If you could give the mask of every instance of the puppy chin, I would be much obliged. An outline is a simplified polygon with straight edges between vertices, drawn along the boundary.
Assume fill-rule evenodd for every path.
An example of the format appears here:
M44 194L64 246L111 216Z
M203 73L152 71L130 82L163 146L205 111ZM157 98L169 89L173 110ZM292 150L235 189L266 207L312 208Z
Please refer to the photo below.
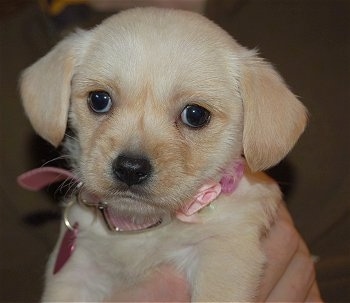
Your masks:
M114 212L115 212L122 216L133 218L135 221L135 223L140 223L144 220L161 217L169 213L169 210L156 205L153 205L152 200L147 199L143 197L135 195L130 195L124 193L120 194L115 194L103 200L112 208Z

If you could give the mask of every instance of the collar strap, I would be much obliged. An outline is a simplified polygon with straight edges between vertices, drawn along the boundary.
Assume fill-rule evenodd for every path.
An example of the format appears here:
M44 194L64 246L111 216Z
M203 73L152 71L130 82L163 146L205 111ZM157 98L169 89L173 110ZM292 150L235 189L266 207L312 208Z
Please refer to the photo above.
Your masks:
M200 221L198 214L200 210L207 206L217 198L221 194L219 193L229 194L235 191L243 175L244 171L244 163L241 159L234 162L231 166L224 170L223 175L220 182L209 182L202 186L192 200L187 203L176 213L176 217L180 220L184 222L192 223L196 223Z
M228 194L232 193L237 187L243 175L244 169L244 164L243 160L237 160L231 166L224 170L220 182L209 182L205 184L199 189L194 198L184 205L176 214L176 218L183 222L194 223L200 222L199 211L215 200L221 193ZM170 222L171 219L169 215L165 218L161 218L140 224L133 224L130 219L121 217L100 199L95 195L89 193L81 188L78 193L78 201L82 202L84 205L96 207L101 211L108 227L114 231L141 231L160 226ZM68 170L54 167L41 167L29 171L19 176L16 180L20 186L28 190L37 191L51 184L69 179L81 184L76 176Z

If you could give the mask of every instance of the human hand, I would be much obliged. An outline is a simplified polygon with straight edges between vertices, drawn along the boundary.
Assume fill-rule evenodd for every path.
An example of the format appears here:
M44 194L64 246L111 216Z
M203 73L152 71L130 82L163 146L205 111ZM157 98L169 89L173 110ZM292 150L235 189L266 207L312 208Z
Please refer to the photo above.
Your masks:
M110 299L105 300L105 302L190 302L190 296L189 287L184 277L177 272L170 266L162 266L158 268L146 279L134 287L114 293Z
M295 228L291 217L284 204L281 204L278 211L276 220L269 233L262 243L262 248L267 258L267 262L264 276L258 297L258 302L322 302L315 276L315 272L314 263L305 243Z
M262 242L262 248L266 255L267 259L267 264L257 300L259 302L322 302L315 278L314 264L309 252L304 242L294 227L292 220L285 206L281 205L278 211L277 218L268 235ZM110 301L131 301L135 302L139 301L158 302L190 302L190 294L189 287L184 278L172 268L169 266L163 266L154 272L144 281L135 287L121 292L115 293Z

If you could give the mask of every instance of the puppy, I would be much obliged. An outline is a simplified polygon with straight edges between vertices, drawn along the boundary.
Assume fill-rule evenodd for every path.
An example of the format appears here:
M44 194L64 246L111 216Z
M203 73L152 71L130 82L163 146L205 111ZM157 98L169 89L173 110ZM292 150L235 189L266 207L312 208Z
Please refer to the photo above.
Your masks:
M25 110L34 128L42 137L56 147L63 142L70 158L78 195L69 199L58 243L48 263L43 301L102 301L123 288L131 287L163 264L171 264L186 276L191 289L191 301L254 301L262 277L265 258L260 247L261 238L272 223L281 194L277 185L260 171L276 164L289 152L304 129L307 117L305 108L290 91L276 71L253 51L245 49L223 30L202 16L190 12L150 8L128 10L111 17L90 31L78 31L65 39L23 73L21 80L21 93ZM67 124L72 128L75 136L65 136ZM75 242L67 246L67 239Z

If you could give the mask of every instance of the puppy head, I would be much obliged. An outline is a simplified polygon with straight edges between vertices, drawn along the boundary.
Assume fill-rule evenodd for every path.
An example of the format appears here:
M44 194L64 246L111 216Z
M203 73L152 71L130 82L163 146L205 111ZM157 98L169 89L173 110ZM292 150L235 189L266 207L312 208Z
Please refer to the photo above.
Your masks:
M306 121L306 111L271 66L257 57L255 53L240 46L224 31L203 17L189 12L148 8L129 10L112 17L90 32L78 32L65 39L50 52L22 74L21 93L26 112L36 131L56 147L63 140L68 118L77 136L67 144L77 162L75 169L87 188L112 203L118 198L118 209L127 213L153 214L166 210L176 210L197 191L200 185L209 180L219 180L222 169L243 153L251 170L260 170L278 163L294 145L304 128Z

